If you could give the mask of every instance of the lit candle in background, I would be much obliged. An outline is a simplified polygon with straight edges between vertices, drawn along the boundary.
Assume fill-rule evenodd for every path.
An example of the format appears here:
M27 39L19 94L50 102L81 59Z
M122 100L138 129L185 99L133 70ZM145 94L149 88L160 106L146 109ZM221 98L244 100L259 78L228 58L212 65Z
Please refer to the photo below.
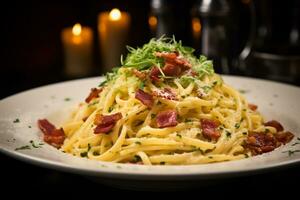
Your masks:
M113 9L109 12L103 12L98 15L98 24L99 42L101 54L102 61L104 69L103 71L109 71L112 67L120 66L120 57L125 46L130 24L130 17L129 13L123 12L119 12L121 11L117 9Z
M153 15L150 15L148 19L148 23L151 31L153 33L155 33L157 28L157 17Z
M195 17L193 18L192 19L192 25L193 35L194 39L199 40L199 39L201 35L201 23L199 18Z
M90 74L92 69L92 52L93 34L91 28L87 27L83 27L79 24L76 24L72 27L64 28L61 35L64 49L65 63L65 74L70 77L80 77L85 76Z

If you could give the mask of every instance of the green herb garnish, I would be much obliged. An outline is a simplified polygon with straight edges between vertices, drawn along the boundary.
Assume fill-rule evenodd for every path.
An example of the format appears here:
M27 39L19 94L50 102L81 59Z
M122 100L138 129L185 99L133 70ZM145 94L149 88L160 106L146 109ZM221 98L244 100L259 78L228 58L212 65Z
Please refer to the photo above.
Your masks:
M156 116L156 114L154 113L151 114L151 119L154 119Z
M143 144L139 141L135 141L135 144L139 145Z
M72 99L68 97L67 97L63 100L66 101L70 101Z
M162 161L161 160L160 165L165 165L166 162Z
M14 151L25 150L30 150L31 149L29 145L24 145L26 146L22 146L14 149L16 150Z
M300 150L287 150L289 151L284 151L281 153L288 153L289 156L291 156L298 152L300 152Z
M139 85L139 89L143 90L145 86L145 82L143 81L141 81Z
M19 123L20 122L19 118L17 118L12 122L15 123Z
M231 132L230 132L226 130L226 137L229 138L231 137Z
M239 129L240 127L240 123L236 123L235 126L236 129Z
M83 152L79 154L81 155L79 156L83 157L87 157L88 153L89 152Z

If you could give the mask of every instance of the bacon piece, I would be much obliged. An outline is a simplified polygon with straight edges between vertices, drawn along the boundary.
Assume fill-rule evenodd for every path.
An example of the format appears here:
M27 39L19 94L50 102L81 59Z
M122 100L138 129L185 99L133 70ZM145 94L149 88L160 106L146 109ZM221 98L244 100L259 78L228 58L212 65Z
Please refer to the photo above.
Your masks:
M146 73L136 70L138 69L133 69L133 74L137 77L142 80L145 80L146 76Z
M139 88L135 95L135 98L139 100L145 105L150 108L151 108L154 102L154 100L151 94L149 94L140 89Z
M156 82L160 81L159 75L161 75L161 73L159 69L157 69L159 68L155 66L153 67L152 68L149 75L150 79L154 82Z
M98 97L100 93L101 91L102 93L103 88L98 88L100 89L94 88L92 88L90 94L89 95L85 100L86 103L88 103L93 99Z
M179 65L175 65L170 63L166 63L163 68L164 69L162 69L165 75L170 76L178 76L180 75L182 71L180 66Z
M44 141L49 144L57 148L59 148L63 143L65 139L65 134L63 129L62 128L58 129L46 119L42 119L38 120L38 126L43 133L44 135Z
M284 132L279 132L275 134L275 138L278 139L276 140L284 144L288 143L289 142L294 138L294 134L288 131Z
M276 148L280 146L281 144L282 143L278 142L272 133L261 133L251 132L253 133L249 133L248 137L245 142L245 147L249 149L253 155L256 155L272 151Z
M250 104L249 102L248 106L250 110L251 108L252 111L256 111L258 107L258 106L254 104Z
M184 67L182 68L188 69L192 67L190 63L185 59L180 57L178 52L155 52L155 54L153 54L157 57L166 59L165 60L165 62L175 64L173 65L178 65Z
M221 124L217 121L208 119L202 119L200 120L201 122L201 127L203 132L202 132L204 137L212 140L217 140L221 135L219 131L218 132L217 127Z
M116 123L116 122L122 118L122 114L120 112L110 115L106 115L96 114L94 121L94 124L97 125L95 129L94 128L94 132L95 134L102 133L107 133L112 130Z
M284 129L282 125L277 121L276 120L273 120L269 121L263 124L266 126L269 126L274 127L277 131L278 132L285 130Z
M179 52L155 52L154 54L155 56L160 58L169 59L171 60L176 59L179 54L177 53Z
M160 128L176 126L178 124L177 119L177 112L174 110L164 110L166 111L159 112L156 117L156 122L158 127Z
M153 91L153 95L159 97L170 100L178 100L175 93L169 88L165 88L162 90L157 90Z

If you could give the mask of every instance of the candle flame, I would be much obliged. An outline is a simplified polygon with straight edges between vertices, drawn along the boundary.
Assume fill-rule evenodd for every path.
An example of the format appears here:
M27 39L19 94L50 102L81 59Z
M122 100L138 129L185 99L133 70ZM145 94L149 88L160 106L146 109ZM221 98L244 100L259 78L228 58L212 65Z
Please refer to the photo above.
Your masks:
M77 23L73 26L72 31L72 32L75 36L79 36L81 34L82 28L80 24L78 23Z
M193 18L192 21L192 27L194 32L199 33L201 30L201 23L199 19L197 18Z
M109 14L109 18L113 21L115 21L120 20L121 16L121 13L119 9L115 8L111 10Z
M150 16L148 20L149 26L155 28L157 24L157 18L154 16Z

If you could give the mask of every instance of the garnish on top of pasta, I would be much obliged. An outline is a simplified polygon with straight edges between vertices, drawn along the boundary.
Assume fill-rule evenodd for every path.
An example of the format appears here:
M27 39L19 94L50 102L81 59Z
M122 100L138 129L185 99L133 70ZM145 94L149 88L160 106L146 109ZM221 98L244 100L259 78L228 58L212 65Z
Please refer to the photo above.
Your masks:
M142 47L136 49L128 47L129 53L125 60L121 59L121 66L106 74L106 80L96 88L92 88L85 102L81 103L73 113L69 120L58 129L46 119L39 120L38 124L44 135L44 140L64 152L94 160L124 163L133 163L149 165L181 165L207 163L236 160L272 151L276 148L291 141L294 135L290 132L284 130L281 124L274 120L265 122L262 116L257 110L257 106L249 103L239 92L223 82L222 78L214 73L212 61L203 56L197 57L193 55L193 49L184 46L173 38L152 39Z

